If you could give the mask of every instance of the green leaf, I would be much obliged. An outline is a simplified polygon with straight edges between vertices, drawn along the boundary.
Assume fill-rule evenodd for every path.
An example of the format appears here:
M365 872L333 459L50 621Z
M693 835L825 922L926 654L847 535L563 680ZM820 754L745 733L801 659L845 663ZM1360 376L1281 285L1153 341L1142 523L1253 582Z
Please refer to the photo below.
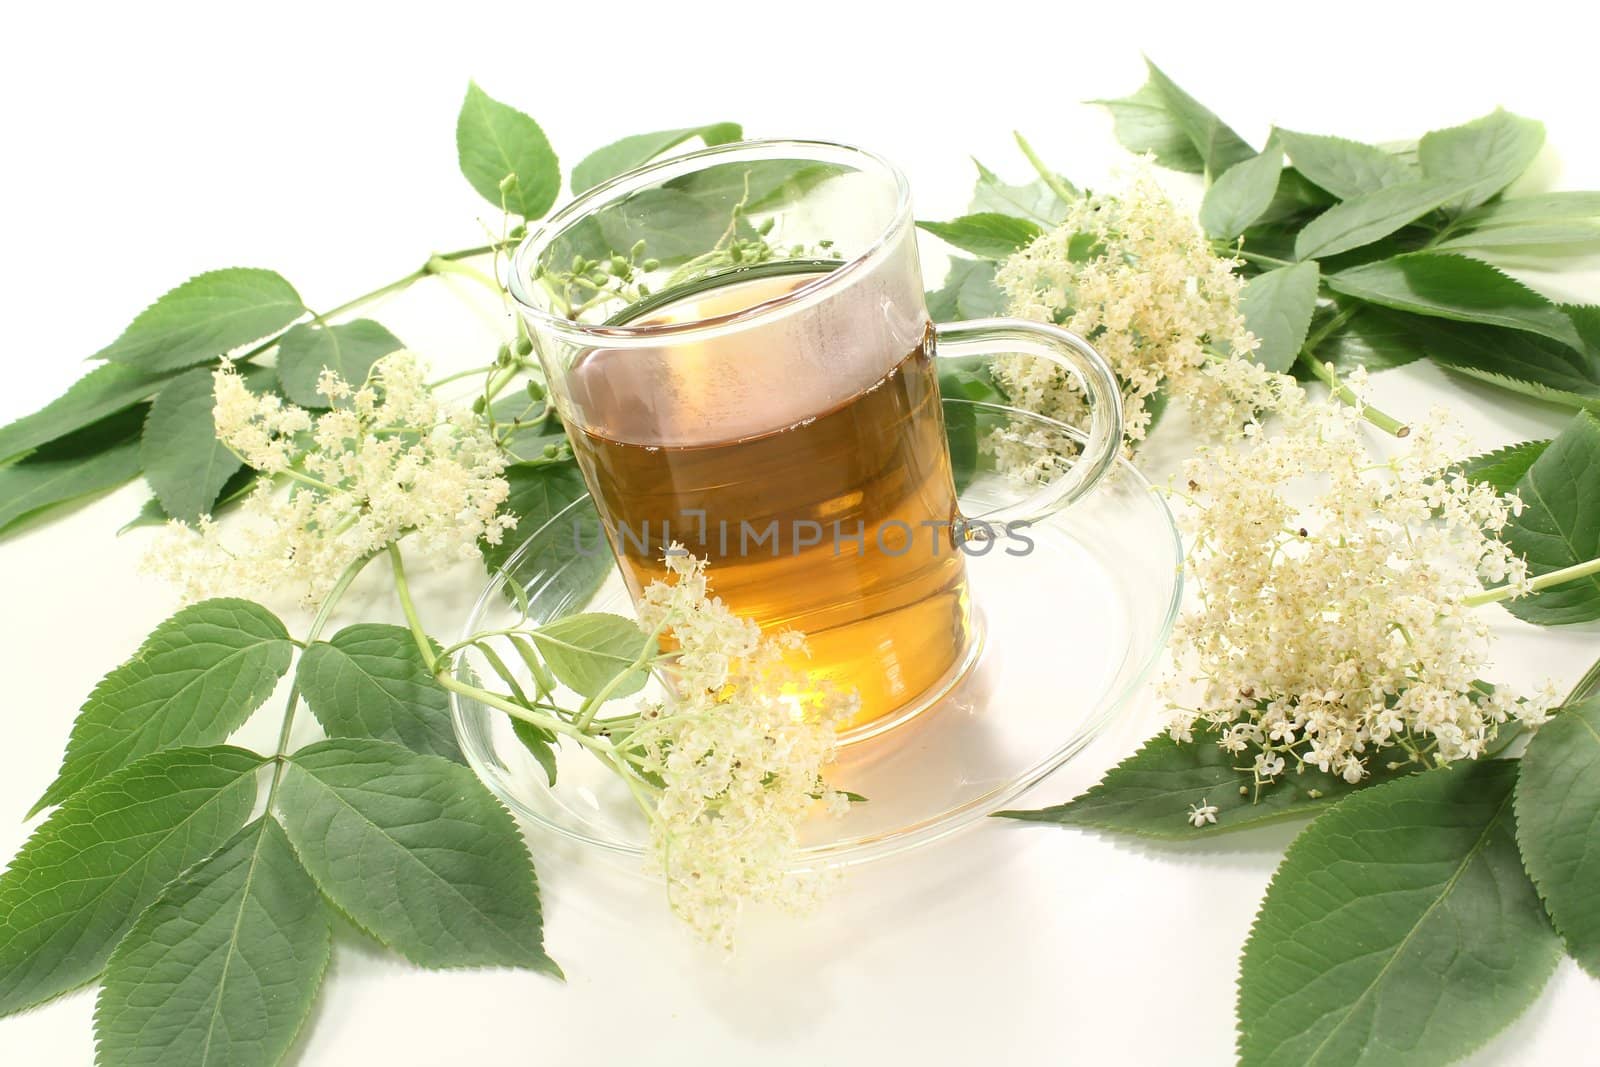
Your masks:
M106 417L43 446L21 460L0 468L0 532L50 506L79 499L117 487L139 475L139 434L146 410L142 405Z
M193 525L205 514L209 514L223 487L244 464L216 438L213 414L214 402L212 370L201 367L180 374L161 388L146 420L139 456L145 475L167 515Z
M511 718L511 724L514 735L534 757L546 774L549 785L553 788L557 780L558 763L556 749L557 740L552 733L522 719Z
M306 312L301 299L290 283L273 271L253 268L229 268L200 274L164 294L136 317L120 337L93 357L131 366L146 372L169 371L208 361L282 330Z
M340 631L329 640L314 642L303 652L295 677L308 706L331 737L369 737L395 742L415 751L464 762L450 719L448 695L423 660L410 629L382 624L355 624Z
M212 508L212 517L219 517L235 506L257 486L258 472L248 467L242 467L225 484ZM148 499L134 518L118 529L119 535L132 529L166 524L171 518L161 505L158 499L152 496Z
M1137 155L1151 154L1163 166L1176 171L1199 174L1205 171L1205 162L1168 107L1165 93L1151 78L1133 95L1120 99L1091 101L1106 108L1113 118L1115 135L1124 148Z
M1536 334L1497 327L1432 319L1419 319L1411 324L1411 336L1430 358L1442 366L1514 388L1512 382L1537 385L1542 389L1528 390L1532 396L1548 390L1576 399L1567 406L1582 406L1586 400L1600 405L1600 365L1583 353Z
M1281 151L1275 146L1269 146L1268 150L1234 165L1221 175L1206 192L1199 211L1199 220L1206 233L1213 238L1230 240L1242 233L1267 210L1273 199L1283 170Z
M1277 188L1267 208L1246 233L1246 247L1254 251L1261 251L1269 230L1281 225L1286 228L1274 234L1279 240L1284 257L1291 253L1294 231L1287 228L1293 226L1297 229L1305 215L1322 211L1334 203L1334 198L1308 180L1297 170L1291 167L1285 167L1281 170Z
M93 979L136 918L178 875L222 846L242 825L255 805L258 756L235 748L189 749L152 754L88 787L67 800L31 836L0 879L0 1016L42 1002Z
M1379 148L1339 137L1315 135L1277 129L1275 133L1297 171L1311 182L1342 200L1356 198L1411 181L1417 177L1417 172L1395 156Z
M1300 259L1329 257L1364 246L1393 233L1421 217L1435 210L1459 193L1461 185L1448 181L1417 181L1392 186L1351 198L1333 206L1302 229L1295 242L1296 257Z
M927 306L930 317L936 322L949 322L1003 315L1006 309L1006 296L995 284L996 265L992 261L952 258L944 285L938 290L927 293Z
M285 396L294 403L311 408L327 408L330 401L316 389L323 368L333 371L357 389L365 382L373 364L383 357L403 348L404 344L380 323L369 319L357 320L327 327L306 323L296 325L284 334L278 345L277 368Z
M67 392L38 411L0 428L0 461L6 460L104 420L154 395L162 382L171 377L171 372L148 372L118 364L102 364L77 381Z
M1179 87L1153 63L1146 59L1150 83L1155 87L1165 104L1166 111L1192 144L1208 175L1220 175L1235 165L1255 155L1254 150L1212 112Z
M1190 840L1297 816L1310 816L1374 780L1352 786L1339 776L1308 769L1303 773L1288 773L1256 794L1247 760L1223 750L1211 738L1202 736L1196 742L1180 743L1163 734L1153 737L1085 793L1069 802L1033 811L1003 811L997 815L1026 821L1047 822L1170 840ZM1218 807L1216 823L1195 827L1189 821L1189 808L1207 804ZM1372 760L1379 781L1394 775L1380 758Z
M96 1062L104 1067L167 1067L178 1064L205 1067L272 1067L283 1060L308 1017L331 956L331 918L313 883L297 861L280 826L268 816L248 825L223 849L184 876L144 913L111 957L95 1010Z
M1062 221L1069 207L1042 178L1020 185L1008 185L979 161L974 160L978 176L968 210L969 214L996 213L1018 217L1031 221L1043 228L1053 227Z
M1244 1065L1432 1065L1450 1062L1472 1050L1510 1022L1533 1001L1553 971L1561 951L1518 856L1512 807L1516 762L1492 760L1414 775L1353 794L1312 823L1290 846L1269 887L1241 959L1238 1004L1240 1062Z
M474 189L494 207L530 219L541 218L553 204L561 188L558 159L540 126L527 115L490 97L474 83L470 83L457 120L456 139L460 169Z
M519 517L518 527L505 535L499 545L480 544L480 551L491 573L503 567L524 540L532 537L558 514L567 514L560 524L550 529L534 551L519 563L517 577L525 583L536 576L546 603L562 608L582 608L616 566L593 503L574 504L588 495L577 467L572 463L512 464L504 473L511 490L503 509Z
M1600 222L1570 221L1499 226L1468 232L1437 243L1433 247L1440 249L1455 249L1492 250L1506 248L1524 249L1555 248L1570 250L1571 246L1589 245L1600 242Z
M1425 357L1426 353L1415 339L1414 323L1424 321L1422 317L1393 311L1337 296L1332 307L1319 308L1313 319L1313 332L1320 331L1331 316L1350 310L1354 311L1344 322L1322 337L1316 348L1316 359L1331 363L1341 372L1360 366L1373 370L1387 369L1408 364ZM1296 365L1296 374L1301 373L1304 365Z
M544 449L550 445L558 445L567 439L561 423L547 407L545 400L534 401L526 392L519 391L495 402L491 408L498 433L510 432L502 437L502 447L522 461L540 461L544 459Z
M559 976L559 968L544 954L538 889L527 849L513 820L467 768L440 758L418 754L391 743L364 739L329 739L294 752L286 766L278 797L285 828L301 859L323 892L358 925L417 964L430 967L503 965L529 967Z
M1530 575L1536 576L1600 557L1600 418L1587 411L1578 413L1529 468L1516 487L1525 506L1521 514L1511 517L1501 536L1513 550L1527 558ZM1600 618L1600 575L1594 575L1503 603L1507 610L1525 621L1545 625L1571 624Z
M1344 270L1324 277L1334 291L1394 309L1430 316L1501 326L1539 334L1581 351L1585 348L1568 316L1542 296L1488 264L1468 257L1446 253L1415 252Z
M160 624L127 662L109 672L94 688L75 721L59 775L29 814L61 801L88 784L151 752L184 746L218 744L234 731L271 693L291 662L293 646L282 623L262 606L240 599L218 598L187 606Z
M1517 838L1523 860L1569 953L1587 972L1600 978L1600 896L1594 889L1600 882L1600 699L1565 708L1535 733L1522 756L1515 794Z
M592 152L573 168L570 180L572 192L578 194L613 177L640 166L693 138L699 137L707 147L741 140L743 134L742 127L736 123L723 122L701 126L660 131L630 136Z
M1593 221L1600 218L1600 192L1563 191L1531 196L1497 200L1465 213L1458 219L1460 229L1480 229L1502 227L1520 227L1534 223L1556 223L1574 221Z
M992 260L1003 259L1040 236L1042 232L1039 226L1027 220L993 212L962 216L948 222L918 221L917 226L968 253Z
M543 625L530 634L544 660L558 680L583 697L597 696L621 676L609 693L612 699L631 695L643 688L649 677L649 668L634 668L636 661L655 653L655 640L642 632L635 621L609 613L584 613L563 617Z
M1427 177L1453 181L1465 187L1466 191L1453 206L1457 211L1475 207L1505 188L1528 168L1544 143L1544 128L1541 123L1498 109L1491 114L1460 126L1431 132L1423 136L1418 146L1418 159Z
M1275 269L1251 278L1242 288L1240 304L1247 327L1260 341L1260 346L1250 355L1252 359L1273 371L1286 372L1294 363L1305 341L1316 305L1321 272L1314 261Z
M1550 440L1524 441L1471 457L1460 464L1461 471L1473 482L1488 485L1503 493L1511 492L1532 465L1549 446Z

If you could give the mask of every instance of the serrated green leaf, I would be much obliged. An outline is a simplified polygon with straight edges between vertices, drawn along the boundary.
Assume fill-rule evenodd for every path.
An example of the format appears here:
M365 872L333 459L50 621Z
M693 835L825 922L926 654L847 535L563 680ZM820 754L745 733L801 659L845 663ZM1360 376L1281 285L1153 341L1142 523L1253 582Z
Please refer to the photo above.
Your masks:
M1462 229L1480 229L1510 226L1519 227L1535 223L1579 221L1594 221L1600 218L1600 192L1563 191L1531 196L1510 198L1487 203L1461 216L1457 225Z
M1510 1022L1533 1001L1555 968L1561 949L1517 855L1511 797L1517 764L1497 759L1414 775L1356 793L1319 817L1293 842L1274 876L1242 954L1238 987L1239 1059L1245 1067L1384 1064L1396 1067L1443 1064L1464 1055Z
M1205 171L1205 162L1168 108L1165 93L1151 80L1147 80L1142 87L1128 98L1091 101L1106 108L1113 118L1115 137L1127 150L1137 155L1152 154L1159 164L1172 170L1198 174Z
M464 762L450 719L448 694L426 666L411 632L405 627L380 624L355 624L340 631L329 640L312 643L301 656L296 675L300 691L330 737L369 737L398 743L414 751Z
M220 517L256 488L259 472L247 467L242 467L225 484L212 508L212 517ZM136 516L117 530L118 535L133 529L166 524L171 518L154 496L147 500Z
M944 285L938 290L929 292L926 297L929 316L936 322L949 322L1003 315L1006 307L1006 296L995 284L996 266L992 261L952 258Z
M1342 201L1314 219L1301 230L1295 242L1296 257L1300 259L1325 258L1362 247L1389 235L1435 210L1460 192L1461 186L1454 182L1425 180L1394 185Z
M255 804L260 756L235 748L184 749L151 754L73 795L34 832L0 878L0 1016L42 1002L94 979L134 919L182 872L219 848L241 827Z
M1405 365L1427 356L1415 338L1414 323L1423 318L1336 296L1333 306L1320 307L1313 317L1312 333L1319 333L1334 315L1352 312L1343 322L1321 338L1314 353L1318 360L1330 363L1341 373L1359 365L1373 371ZM1303 363L1295 367L1297 375L1305 369Z
M1522 858L1569 953L1587 972L1600 978L1600 895L1594 890L1600 883L1600 698L1563 709L1535 733L1522 757L1515 795L1517 838Z
M174 372L150 372L118 364L102 364L77 381L67 392L38 411L0 428L0 461L6 460L104 420L150 398Z
M1468 257L1447 253L1418 252L1406 254L1325 275L1327 285L1337 292L1391 308L1423 315L1500 326L1535 333L1582 351L1585 347L1568 316L1543 296L1486 263Z
M1550 441L1546 439L1524 441L1471 457L1459 465L1461 472L1474 482L1491 486L1502 493L1511 492L1532 465L1549 446Z
M740 140L744 133L738 123L721 122L707 125L645 133L627 137L590 153L573 168L570 181L573 194L580 193L613 177L642 165L698 136L706 146L715 146Z
M1536 384L1548 390L1600 404L1600 365L1583 353L1536 334L1490 326L1437 319L1418 319L1411 324L1411 337L1432 360L1450 369L1483 376L1488 380L1510 380Z
M175 377L161 388L146 420L140 447L140 464L165 513L192 525L209 512L224 487L243 465L237 456L217 439L212 411L215 405L212 371L206 368L194 368Z
M1266 151L1236 164L1223 173L1206 192L1199 211L1199 220L1206 233L1213 238L1230 240L1242 233L1266 211L1274 198L1283 169L1281 150L1270 144Z
M1600 243L1600 222L1570 221L1504 225L1467 232L1437 243L1433 247L1440 249L1461 249L1491 251L1499 249L1526 249L1553 248L1571 252L1572 247Z
M94 688L75 721L59 775L30 813L61 801L89 783L151 752L185 746L218 744L234 731L269 695L289 666L294 648L282 623L262 606L240 599L218 598L187 606L160 624L127 662L109 672Z
M1275 133L1297 171L1311 182L1342 200L1359 197L1414 180L1419 175L1416 170L1383 149L1338 137L1307 134L1278 128Z
M1529 468L1516 486L1525 508L1509 520L1501 535L1514 551L1526 557L1530 575L1537 576L1600 557L1600 418L1587 411L1578 413ZM1600 619L1600 575L1594 575L1503 603L1507 610L1526 621L1546 625L1560 625Z
M557 740L552 733L521 719L511 718L511 724L514 735L534 757L545 773L549 786L553 788L557 782L558 762L556 750Z
M470 83L457 120L456 139L460 169L474 189L494 207L530 219L541 218L553 204L560 190L559 162L542 129L531 117L490 97L474 83Z
M271 1067L282 1061L308 1017L331 956L331 925L328 910L276 822L266 816L245 828L223 849L181 878L141 917L110 959L95 1011L96 1061L102 1067Z
M1456 127L1430 132L1422 137L1418 146L1418 158L1425 176L1460 183L1466 190L1451 207L1456 210L1469 209L1482 203L1509 185L1528 168L1544 143L1544 128L1541 123L1498 109L1491 114Z
M499 545L480 544L480 551L490 572L500 569L525 540L534 536L557 515L564 515L562 522L550 528L535 552L521 560L516 577L526 585L536 580L547 603L565 608L582 608L602 582L616 567L599 519L575 464L514 464L504 472L511 491L502 509L518 516L518 527L505 535Z
M1263 247L1270 235L1280 242L1278 252L1267 252L1284 259L1292 253L1293 236L1296 231L1289 228L1308 214L1324 210L1335 202L1332 196L1312 183L1293 167L1283 167L1280 174L1277 188L1266 209L1246 232L1246 247L1253 251L1268 251Z
M507 965L560 973L544 952L538 887L525 845L512 818L467 769L442 758L418 754L391 743L366 739L329 739L294 752L285 769L278 799L287 835L321 890L361 927L417 964L432 967Z
M1261 342L1250 357L1270 370L1284 372L1293 365L1306 338L1316 305L1320 281L1320 270L1314 261L1268 271L1247 281L1241 290L1240 305L1247 327Z
M137 316L119 338L94 356L151 372L175 370L215 358L280 331L306 312L295 289L274 271L252 268L228 268L200 274L164 294Z
M917 226L962 250L988 260L1001 260L1030 243L1043 233L1039 226L1027 220L993 212L962 216L947 222L919 221Z
M1049 228L1061 222L1069 207L1041 177L1021 185L1008 185L982 163L974 159L978 175L967 214L996 213L1018 217L1031 221L1043 228Z
M635 621L609 613L585 613L563 617L543 625L530 634L544 660L558 680L582 696L593 697L609 687L612 699L629 696L643 688L649 677L649 670L635 668L633 664L655 652L655 641L641 632Z
M1168 113L1193 146L1204 166L1204 172L1209 175L1220 175L1235 165L1255 155L1255 151L1216 115L1183 90L1152 62L1146 59L1149 83L1155 87L1164 103Z
M284 395L294 403L310 408L327 408L330 402L316 388L323 368L334 371L345 381L358 389L365 381L373 364L383 357L403 348L403 343L378 322L368 319L358 319L350 322L327 326L305 323L294 326L283 335L278 344L277 369Z
M1002 817L1080 827L1172 840L1190 840L1298 816L1310 816L1374 780L1351 786L1338 776L1308 768L1304 773L1288 773L1256 793L1248 760L1222 750L1209 736L1190 743L1180 743L1163 734L1151 738L1133 755L1121 762L1087 792L1069 802L1033 811L1007 811L996 813ZM1217 806L1216 821L1196 828L1188 819L1191 806ZM1374 759L1378 782L1395 775L1382 759Z
M80 499L121 486L139 474L139 433L147 409L142 404L106 417L45 444L26 457L0 469L0 532L52 506Z

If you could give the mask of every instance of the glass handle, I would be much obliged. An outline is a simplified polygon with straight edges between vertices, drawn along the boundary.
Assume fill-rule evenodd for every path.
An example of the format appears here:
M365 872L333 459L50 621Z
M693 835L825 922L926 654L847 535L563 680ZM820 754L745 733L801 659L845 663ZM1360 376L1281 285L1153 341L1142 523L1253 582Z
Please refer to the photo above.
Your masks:
M1113 465L1121 449L1123 430L1122 398L1115 375L1103 356L1081 338L1061 328L1018 319L994 318L935 325L935 354L942 359L1015 353L1046 359L1073 374L1080 382L1091 405L1090 422L1082 454L1069 471L1019 503L982 515L983 522L994 525L1037 521L1088 493Z

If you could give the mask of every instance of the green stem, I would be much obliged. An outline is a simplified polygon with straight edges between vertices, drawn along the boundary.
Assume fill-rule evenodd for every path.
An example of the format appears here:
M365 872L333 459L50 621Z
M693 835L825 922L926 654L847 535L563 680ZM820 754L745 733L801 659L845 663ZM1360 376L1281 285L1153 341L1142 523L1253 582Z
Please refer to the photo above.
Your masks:
M594 719L599 708L610 699L612 694L621 683L646 666L655 662L660 658L657 653L659 636L665 625L664 620L648 636L639 654L628 668L614 675L598 693L585 700L574 720L574 725L581 729L587 729Z
M1045 184L1063 203L1069 204L1078 197L1078 191L1058 175L1049 169L1020 132L1014 130L1014 138L1020 150Z
M1248 262L1275 267L1287 267L1297 265L1292 261L1248 251L1223 242L1217 242L1219 254L1230 256L1235 256Z
M479 270L464 263L436 254L429 258L423 269L428 274L454 274L468 278L488 289L498 297L502 294L501 286L496 280Z
M427 388L432 390L465 378L486 374L496 368L499 364L489 364L471 368L456 372L436 380L428 384Z
M368 553L351 562L341 574L324 599L309 629L304 647L308 647L318 640L335 607L358 575L374 557L376 553ZM269 808L279 786L292 730L299 704L300 691L297 683L292 686L286 701L284 717L280 730L274 757L276 762L266 801Z
M1365 403L1337 377L1331 364L1315 358L1309 346L1302 349L1298 357L1299 361L1310 369L1314 375L1328 386L1332 395L1341 402L1359 407L1362 417L1375 427L1398 438L1404 438L1410 434L1409 426L1369 404Z
M422 624L411 595L398 542L391 541L387 546L393 580L402 609L424 662L431 673L436 673L437 658L429 638Z
M540 712L503 696L459 680L447 672L438 672L435 676L441 685L455 693L469 697L524 721L571 737L580 744L609 758L615 747L606 740L591 735L556 715Z
M1600 556L1584 562L1543 574L1533 578L1530 584L1532 592L1538 592L1559 585L1600 574ZM1518 594L1513 586L1501 586L1467 597L1464 601L1465 605L1474 607L1504 601Z

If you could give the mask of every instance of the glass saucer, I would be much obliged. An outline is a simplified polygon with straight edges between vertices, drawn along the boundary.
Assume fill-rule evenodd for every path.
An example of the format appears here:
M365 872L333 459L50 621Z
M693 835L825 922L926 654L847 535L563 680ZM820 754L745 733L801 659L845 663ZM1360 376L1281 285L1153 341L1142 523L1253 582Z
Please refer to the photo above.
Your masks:
M968 555L969 586L984 629L979 660L941 700L909 721L843 746L828 775L833 786L868 798L837 819L819 816L806 825L798 865L808 868L843 866L875 859L941 838L1002 807L1071 759L1126 709L1166 644L1180 601L1183 550L1165 502L1131 465L1121 459L1091 494L1025 531L1035 544L1029 555L1006 554L1003 540L985 555ZM556 785L514 733L508 716L471 699L452 697L456 736L473 769L513 812L538 826L614 854L642 856L648 827L621 781L589 754L569 742L558 747ZM553 545L597 544L597 518L587 497L582 496L537 528L483 589L461 635L544 622L582 610L633 614L620 574L609 554L552 553ZM1007 464L1036 459L1041 469L1066 469L1082 435L1062 423L995 404L953 398L944 402L964 514L971 520L1024 498L1034 489L996 470L993 452L974 445L1001 433ZM458 673L480 685L495 677L472 653L458 664ZM519 584L527 600L513 595L506 575Z

